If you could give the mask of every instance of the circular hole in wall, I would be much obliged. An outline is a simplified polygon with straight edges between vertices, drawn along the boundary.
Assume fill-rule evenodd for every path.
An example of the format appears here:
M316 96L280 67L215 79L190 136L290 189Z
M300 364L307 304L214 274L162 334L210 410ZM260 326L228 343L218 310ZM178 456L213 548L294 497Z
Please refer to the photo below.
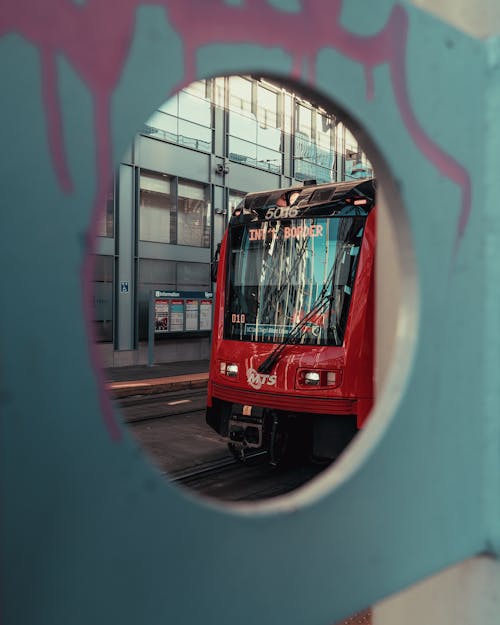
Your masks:
M158 107L143 125L118 173L102 221L94 287L96 324L110 390L133 436L163 473L181 487L218 501L239 502L265 500L294 491L334 465L367 424L388 372L395 342L395 329L402 316L411 321L408 311L402 311L401 248L408 233L395 188L373 143L348 115L299 85L248 76L228 76L195 82ZM404 288L410 292L414 283L408 278Z

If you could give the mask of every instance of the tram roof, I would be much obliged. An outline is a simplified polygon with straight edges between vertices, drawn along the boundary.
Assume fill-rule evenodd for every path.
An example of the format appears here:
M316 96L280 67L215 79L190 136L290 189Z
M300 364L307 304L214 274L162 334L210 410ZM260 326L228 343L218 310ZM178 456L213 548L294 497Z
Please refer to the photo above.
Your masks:
M287 200L287 205L302 209L325 206L334 202L336 203L344 199L353 201L359 198L365 198L371 206L374 202L376 189L376 178L318 184L312 184L248 193L244 199L243 209L245 213L259 213L271 206L275 206L279 198L285 196Z

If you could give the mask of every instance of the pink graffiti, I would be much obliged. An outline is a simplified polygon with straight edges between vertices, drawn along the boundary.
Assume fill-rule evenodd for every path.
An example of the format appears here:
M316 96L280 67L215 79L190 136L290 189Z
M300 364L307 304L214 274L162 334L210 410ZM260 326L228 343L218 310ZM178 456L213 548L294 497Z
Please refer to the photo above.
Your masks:
M298 13L281 12L268 4L266 0L253 0L237 6L229 6L222 0L151 0L147 4L163 7L172 26L181 36L184 47L184 76L180 88L197 79L196 56L205 45L217 43L254 43L266 48L281 48L293 58L292 77L304 80L314 87L317 56L321 50L332 48L361 65L365 74L367 100L374 97L373 69L382 63L389 66L393 89L402 119L417 147L439 172L457 184L462 191L462 205L457 228L455 253L467 226L471 208L471 182L467 171L452 157L441 149L425 132L412 109L407 88L406 61L408 16L403 6L395 5L384 27L376 34L364 36L350 32L341 25L342 0L302 0L302 11ZM62 54L87 85L94 98L97 188L94 201L92 227L88 235L88 250L93 252L96 239L96 217L104 203L112 169L109 110L110 100L126 61L135 26L135 12L142 4L141 0L89 0L81 6L67 0L4 0L0 17L0 36L16 32L39 49L43 84L42 97L46 113L48 140L55 170L63 190L69 193L73 187L64 147L57 79L57 57ZM121 437L114 418L111 404L101 379L101 401L106 425L113 440ZM83 301L90 302L92 263L90 252L82 270ZM95 369L101 375L101 367L96 351L92 349L91 357ZM84 313L92 335L90 306ZM308 71L303 75L304 65Z

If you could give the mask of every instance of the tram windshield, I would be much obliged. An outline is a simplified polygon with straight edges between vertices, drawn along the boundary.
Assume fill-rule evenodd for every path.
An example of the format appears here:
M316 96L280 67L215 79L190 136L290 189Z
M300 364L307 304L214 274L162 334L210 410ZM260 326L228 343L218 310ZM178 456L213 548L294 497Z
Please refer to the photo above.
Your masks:
M232 226L229 233L228 288L224 332L225 338L236 340L281 343L294 335L293 343L323 345L342 345L360 251L366 216L333 216L249 223Z

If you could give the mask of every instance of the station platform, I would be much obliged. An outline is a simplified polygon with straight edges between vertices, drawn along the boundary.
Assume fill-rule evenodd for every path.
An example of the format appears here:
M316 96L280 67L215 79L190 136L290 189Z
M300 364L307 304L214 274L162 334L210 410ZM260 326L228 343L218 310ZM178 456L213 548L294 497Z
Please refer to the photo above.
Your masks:
M208 380L209 360L198 360L173 363L159 363L152 366L142 365L108 368L103 371L107 380L106 387L115 398L120 398L135 395L141 395L174 391L192 388L205 388Z

